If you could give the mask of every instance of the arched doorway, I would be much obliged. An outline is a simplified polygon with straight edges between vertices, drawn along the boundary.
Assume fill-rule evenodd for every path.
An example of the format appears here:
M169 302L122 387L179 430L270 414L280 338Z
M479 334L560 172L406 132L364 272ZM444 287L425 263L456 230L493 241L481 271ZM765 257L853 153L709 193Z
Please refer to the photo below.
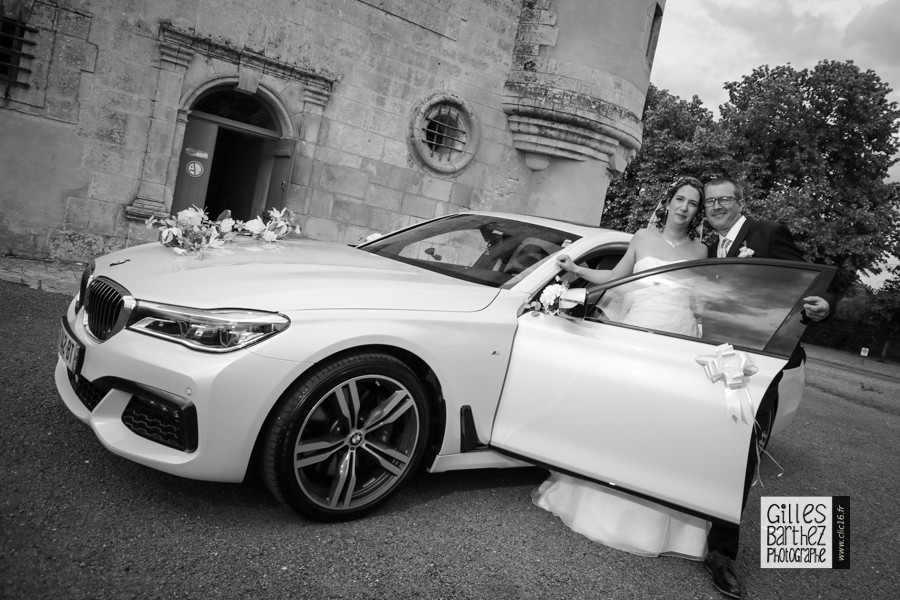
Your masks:
M199 97L192 106L186 124L172 206L173 213L194 205L205 209L214 220L225 210L230 210L233 219L250 220L272 208L283 208L293 163L294 139L282 137L278 122L268 104L258 96L237 91L232 87L219 87L211 90Z

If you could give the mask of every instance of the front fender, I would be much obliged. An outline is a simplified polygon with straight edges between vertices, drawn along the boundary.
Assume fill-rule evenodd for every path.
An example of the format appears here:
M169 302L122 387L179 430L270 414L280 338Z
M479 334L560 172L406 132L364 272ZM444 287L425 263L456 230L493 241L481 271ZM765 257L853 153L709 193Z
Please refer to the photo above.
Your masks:
M390 346L415 355L433 371L441 387L447 416L440 454L460 452L460 407L467 405L471 407L480 443L488 443L493 419L507 369L516 327L514 312L485 310L474 313L455 313L420 311L341 311L317 310L296 312L288 315L291 319L290 335L279 335L251 349L257 355L275 359L295 361L308 368L298 370L297 378L333 355L368 346ZM505 319L495 317L505 312L511 316Z

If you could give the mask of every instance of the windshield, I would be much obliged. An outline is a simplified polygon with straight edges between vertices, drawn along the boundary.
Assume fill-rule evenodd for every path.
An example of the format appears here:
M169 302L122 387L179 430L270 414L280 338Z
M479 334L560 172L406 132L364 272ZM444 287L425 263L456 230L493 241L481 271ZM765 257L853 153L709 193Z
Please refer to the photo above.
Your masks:
M539 225L488 215L464 214L435 220L385 237L361 246L361 250L417 266L460 279L493 287L505 286L521 274L529 272L538 264L552 254L580 237L574 234Z

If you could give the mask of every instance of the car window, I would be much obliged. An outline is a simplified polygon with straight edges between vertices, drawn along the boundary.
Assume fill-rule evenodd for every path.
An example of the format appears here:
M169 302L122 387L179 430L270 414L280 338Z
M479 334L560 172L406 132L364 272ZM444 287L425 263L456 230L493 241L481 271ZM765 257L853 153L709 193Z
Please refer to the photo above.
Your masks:
M756 261L735 260L693 261L650 271L625 279L622 283L592 288L588 295L587 320L640 328L666 334L700 338L711 343L729 343L735 346L787 356L795 345L803 328L800 320L801 300L819 276L819 270L813 265L780 261Z
M489 215L457 215L424 223L420 226L401 231L361 246L362 250L465 280L497 287L509 284L516 276L529 271L546 258L577 239L577 235L543 226Z
M488 248L488 243L478 231L464 230L435 235L427 239L399 247L400 257L422 261L435 260L466 267L472 267Z
M601 248L595 250L577 259L576 265L596 270L612 270L618 263L627 250L627 244L623 243L614 243L612 244L606 244ZM593 284L571 272L562 271L559 275L561 281L565 282L569 288L579 288L592 286Z

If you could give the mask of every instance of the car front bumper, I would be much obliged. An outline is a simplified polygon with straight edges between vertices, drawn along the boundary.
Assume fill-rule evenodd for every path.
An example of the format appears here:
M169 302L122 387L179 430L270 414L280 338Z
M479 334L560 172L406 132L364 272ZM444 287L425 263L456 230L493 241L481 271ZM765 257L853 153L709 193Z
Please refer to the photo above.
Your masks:
M310 364L263 357L246 350L217 354L199 352L126 329L100 344L87 333L72 303L65 317L73 336L84 345L84 356L77 379L62 358L58 359L55 375L57 389L68 409L91 428L103 445L112 452L155 469L193 479L238 483L244 478L259 433L270 410L290 383Z

